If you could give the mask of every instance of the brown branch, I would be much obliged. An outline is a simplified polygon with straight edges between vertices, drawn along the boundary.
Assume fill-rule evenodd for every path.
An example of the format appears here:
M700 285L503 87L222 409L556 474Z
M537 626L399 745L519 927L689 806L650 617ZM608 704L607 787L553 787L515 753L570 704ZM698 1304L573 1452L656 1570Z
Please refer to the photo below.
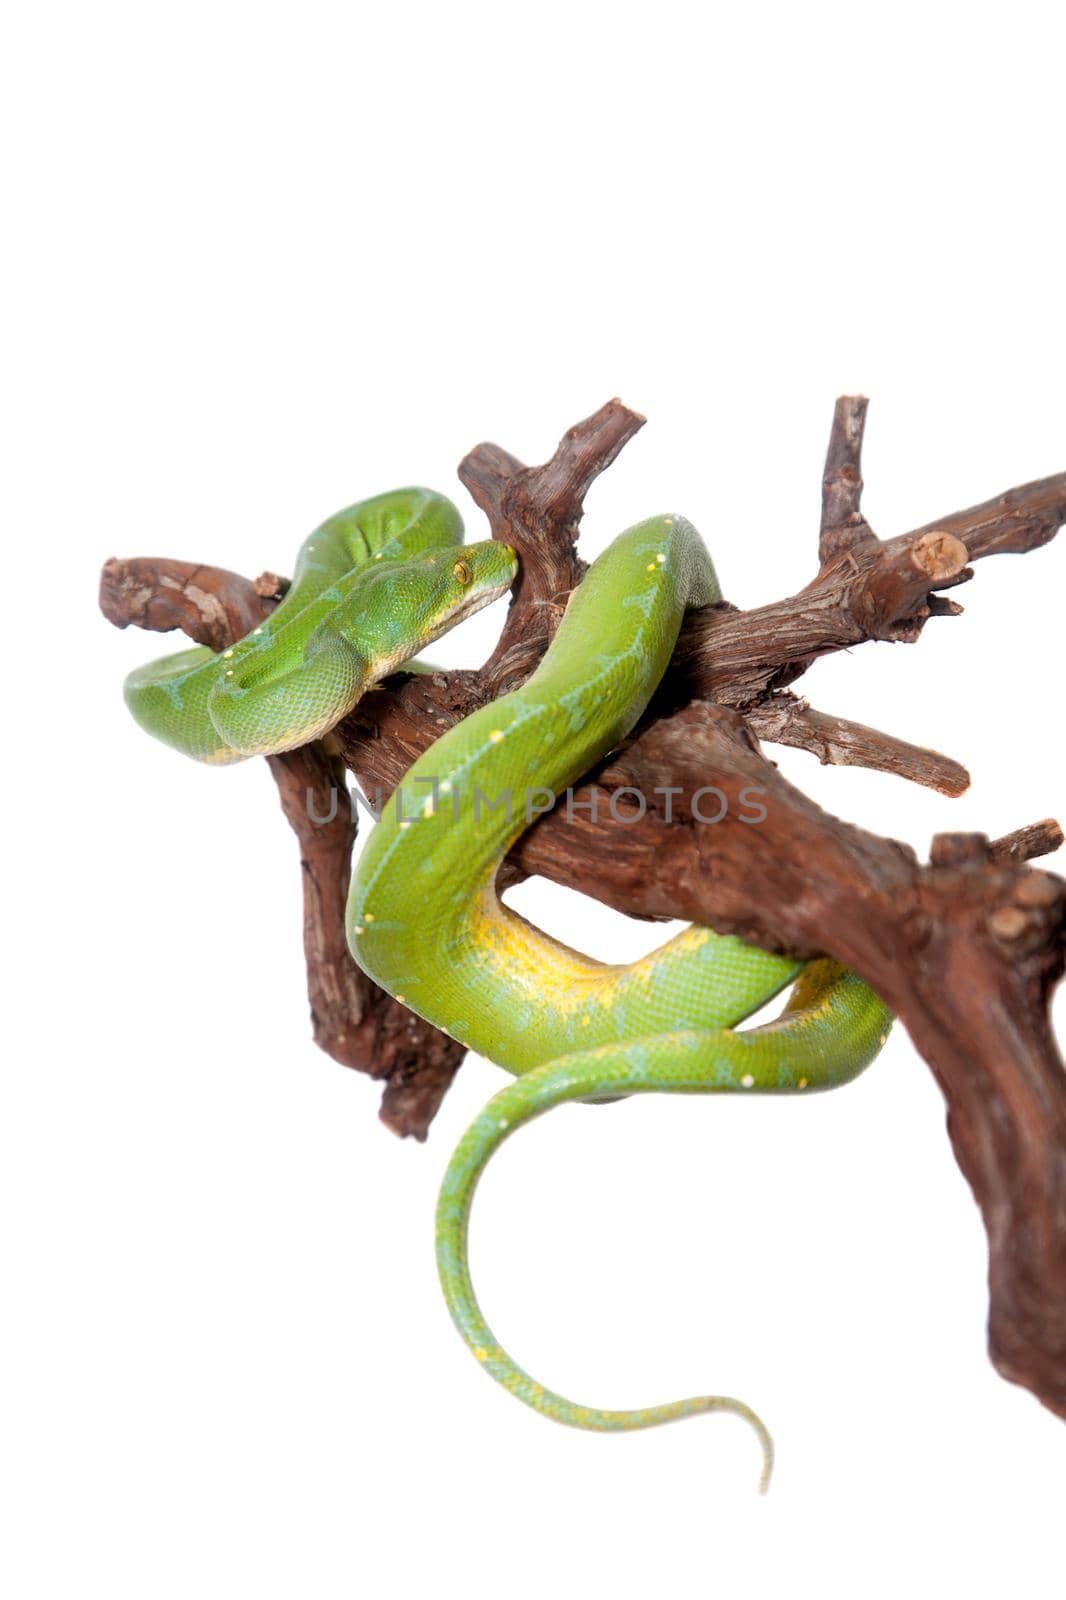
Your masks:
M1030 860L1056 851L1064 842L1063 830L1055 819L1045 819L1014 831L992 842L989 847L990 855L995 859L1007 858L1017 860Z
M1020 864L1021 851L1048 849L1056 829L1042 825L993 847L980 836L941 836L926 867L905 847L844 825L815 807L764 760L736 713L702 704L655 725L603 774L602 785L582 791L572 818L561 807L526 834L517 848L521 869L565 883L622 910L646 916L689 918L766 946L805 955L827 952L861 973L901 1018L946 1095L952 1148L981 1208L990 1239L990 1349L999 1371L1032 1389L1051 1409L1066 1417L1066 1082L1050 1026L1047 999L1066 962L1066 883ZM669 823L661 810L621 826L610 814L609 797L623 787L650 796L666 775L677 788ZM726 795L727 813L717 826L694 821L693 795L710 782ZM760 825L749 822L753 790L767 813ZM717 813L719 803L703 801L703 815Z
M968 563L997 553L1023 553L1049 541L1066 518L1066 472L1009 491L989 501L887 541L870 540L831 559L805 589L791 598L746 611L712 606L687 618L675 663L684 670L691 692L744 710L799 676L817 657L873 639L914 642L931 615L958 615L958 607L932 592L967 581L972 575Z
M986 502L940 518L890 543L897 546L938 533L962 540L971 562L995 554L1024 554L1051 541L1066 517L1066 476L1064 472L1011 489Z
M874 536L860 509L863 482L861 474L861 453L868 401L862 396L843 396L836 402L822 485L822 512L819 555L823 567L844 551L873 540Z
M347 947L345 911L352 853L357 831L355 811L349 800L344 763L320 742L267 759L278 787L283 811L299 842L303 886L304 941L314 1041L337 1062L386 1081L381 1107L381 1118L395 1133L423 1138L462 1059L465 1049L376 986L354 962Z
M494 444L484 443L472 450L459 465L459 476L489 520L492 537L517 549L521 568L499 642L483 670L481 686L488 699L504 692L525 678L553 635L567 597L585 569L574 549L585 496L596 477L610 465L630 438L644 425L645 419L615 399L567 431L549 462L531 469Z
M755 733L764 740L804 750L817 756L823 765L852 765L885 772L926 786L955 798L968 788L971 779L965 768L949 757L909 743L860 724L810 708L807 702L786 693L779 693L749 710L746 721Z
M800 594L744 612L723 603L688 618L663 695L631 741L591 777L576 798L597 810L557 808L519 839L501 880L537 872L638 917L693 919L803 958L828 953L860 972L900 1017L944 1090L954 1151L982 1210L990 1241L990 1345L997 1367L1066 1416L1066 1082L1048 1022L1048 997L1066 962L1066 885L1024 863L1062 842L1057 823L1037 822L991 845L980 835L941 835L924 865L908 847L849 826L824 812L783 779L760 751L751 729L813 750L826 760L858 762L957 794L966 772L948 758L810 708L779 691L820 655L872 639L915 640L930 616L958 615L960 608L941 593L971 577L970 563L991 554L1029 550L1050 539L1066 515L1066 474L1033 483L890 540L877 540L862 516L860 457L866 402L846 398L837 404L824 477L820 570ZM345 761L369 794L386 794L433 739L478 705L520 682L538 661L581 566L573 548L584 492L643 420L614 401L567 435L551 463L531 470L497 446L478 446L460 472L498 537L518 548L524 569L500 644L482 671L398 676L367 697L335 733ZM327 849L305 828L299 789L333 782L337 769L326 756L309 785L287 757L282 793L305 858L322 864L331 885L314 872L305 905L309 965L326 969L312 995L327 1049L329 1028L351 1022L364 999L343 961L340 918L351 836L338 824ZM141 564L128 563L108 580L112 619L202 629L211 624L213 607L150 583ZM438 1074L420 1104L421 1130L453 1065L431 1031L418 1045ZM191 568L195 588L233 603L233 576ZM720 822L711 823L696 791L715 787L725 804ZM372 1030L361 1066L372 1071L389 1044ZM405 1104L394 1115L402 1128L411 1112Z
M179 629L196 642L218 652L251 630L273 609L273 603L246 578L223 569L166 559L142 558L124 561L113 557L102 566L98 602L105 617L118 629L132 625L155 632Z
M354 963L347 948L344 912L356 823L348 798L345 766L320 742L268 759L285 815L299 842L303 888L304 940L313 1040L336 1061L386 1081L381 1118L396 1133L423 1139L462 1058L463 1049L373 984ZM255 583L225 570L171 561L111 559L101 575L100 606L115 627L135 625L157 631L180 629L199 643L221 651L263 620L287 585L275 574L263 574Z

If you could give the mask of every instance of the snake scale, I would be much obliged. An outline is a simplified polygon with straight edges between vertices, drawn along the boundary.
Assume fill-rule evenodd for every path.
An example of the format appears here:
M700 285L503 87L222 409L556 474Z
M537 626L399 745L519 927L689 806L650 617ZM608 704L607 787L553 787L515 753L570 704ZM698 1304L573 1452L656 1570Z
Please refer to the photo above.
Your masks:
M694 925L635 963L606 966L546 935L500 902L495 889L496 868L531 818L626 737L644 710L670 659L685 611L721 598L711 558L693 526L680 516L658 516L621 533L588 570L538 668L521 688L475 712L438 739L411 768L365 845L351 878L347 914L348 945L362 970L403 1004L515 1076L468 1128L446 1169L437 1212L437 1258L443 1291L462 1337L487 1372L536 1411L577 1428L625 1432L704 1412L729 1411L750 1422L762 1444L764 1489L774 1459L769 1434L754 1411L730 1396L700 1396L636 1410L603 1410L576 1404L535 1381L502 1350L480 1310L466 1260L472 1197L488 1159L519 1127L565 1101L598 1101L645 1093L786 1092L833 1087L858 1075L883 1046L892 1018L883 1003L855 974L827 959L802 964ZM141 727L190 756L214 765L293 748L329 731L370 687L452 626L506 592L518 570L514 551L497 542L462 545L462 519L448 500L425 489L405 489L364 501L330 518L303 543L289 592L268 620L220 656L198 647L136 669L125 682L126 701ZM777 1019L743 1030L742 1023L791 983L789 998Z

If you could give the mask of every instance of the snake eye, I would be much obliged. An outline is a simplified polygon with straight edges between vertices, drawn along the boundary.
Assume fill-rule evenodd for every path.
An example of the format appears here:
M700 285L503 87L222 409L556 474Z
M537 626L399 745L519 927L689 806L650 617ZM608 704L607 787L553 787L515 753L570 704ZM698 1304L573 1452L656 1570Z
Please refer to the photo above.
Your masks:
M453 574L462 586L469 583L471 579L471 572L469 566L465 562L460 560L455 563L453 567Z

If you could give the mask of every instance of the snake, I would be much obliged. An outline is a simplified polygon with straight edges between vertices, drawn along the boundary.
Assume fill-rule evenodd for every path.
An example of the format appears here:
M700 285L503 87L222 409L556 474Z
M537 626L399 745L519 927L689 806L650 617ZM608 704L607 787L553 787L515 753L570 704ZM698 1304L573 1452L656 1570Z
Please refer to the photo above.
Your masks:
M892 1018L882 1001L857 975L828 957L803 963L693 924L650 954L627 964L602 964L533 926L501 901L495 883L501 861L548 799L560 796L626 737L643 713L668 664L686 611L721 599L710 553L691 522L667 514L640 522L616 537L570 594L562 620L539 665L520 688L475 711L442 736L414 763L370 836L353 872L347 906L348 945L362 970L412 1010L515 1077L491 1099L462 1138L445 1172L437 1208L436 1247L441 1285L458 1332L484 1369L513 1395L554 1421L593 1431L634 1431L701 1413L730 1412L750 1422L762 1446L761 1489L766 1490L774 1450L766 1425L746 1404L730 1396L706 1395L640 1409L610 1410L578 1405L533 1379L498 1343L476 1299L468 1263L468 1230L473 1194L490 1157L522 1126L565 1102L611 1100L644 1093L799 1092L843 1085L865 1069L885 1043ZM779 1017L747 1029L739 1026L791 983L791 992Z
M604 1409L575 1403L531 1377L499 1344L477 1301L468 1260L469 1223L475 1190L492 1155L523 1126L565 1102L601 1102L639 1095L821 1091L849 1082L869 1065L885 1042L893 1017L883 1002L856 974L829 957L802 962L694 923L636 962L607 965L551 937L502 902L495 884L500 863L527 827L633 731L664 674L686 612L721 599L711 555L693 525L680 515L661 515L639 522L614 538L570 594L563 617L537 668L519 688L474 711L443 734L414 762L378 819L351 875L346 912L347 943L358 966L397 1001L512 1075L467 1129L445 1169L436 1214L436 1255L443 1294L460 1335L484 1370L514 1396L553 1421L596 1432L629 1432L708 1412L732 1413L751 1424L761 1447L760 1489L767 1489L774 1458L772 1438L758 1414L734 1396L706 1394L638 1409ZM505 593L519 569L515 550L495 540L464 546L461 514L443 495L407 488L360 502L322 523L300 548L291 586L272 614L243 639L218 654L201 645L138 668L125 681L125 701L142 728L190 757L215 765L298 747L327 733L371 687L457 623ZM740 1026L788 987L787 1001L772 1021Z
M160 658L131 671L124 683L125 702L142 729L189 757L211 765L228 765L253 756L287 752L329 733L369 689L453 627L506 592L515 577L516 559L511 548L492 540L464 546L461 513L443 494L412 486L362 500L326 519L300 545L289 589L270 615L240 640L218 653L203 644Z

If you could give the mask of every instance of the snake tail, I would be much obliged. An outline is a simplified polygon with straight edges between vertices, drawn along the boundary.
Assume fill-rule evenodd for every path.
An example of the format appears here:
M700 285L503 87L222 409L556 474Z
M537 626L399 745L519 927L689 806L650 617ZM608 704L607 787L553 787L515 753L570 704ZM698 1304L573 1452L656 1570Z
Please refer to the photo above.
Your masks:
M772 1437L762 1419L743 1401L724 1395L703 1395L639 1409L601 1409L575 1403L532 1378L499 1344L478 1303L468 1262L468 1228L474 1194L490 1157L521 1127L561 1104L664 1091L693 1094L809 1087L827 1089L851 1080L872 1060L883 1044L885 1020L881 1003L863 999L855 975L825 959L805 969L781 1017L749 1030L688 1031L671 1035L668 1047L656 1037L577 1052L528 1071L495 1095L462 1138L447 1168L438 1201L436 1232L438 1270L449 1310L462 1338L484 1369L512 1395L554 1421L586 1430L613 1432L635 1431L702 1414L721 1412L737 1415L753 1428L762 1452L760 1493L768 1488L774 1459Z
M804 964L693 924L635 963L605 965L538 930L501 902L495 885L499 864L531 819L508 801L530 786L557 797L620 743L637 722L667 667L686 609L713 603L721 594L711 558L693 526L680 516L662 516L639 523L619 535L584 575L539 666L520 688L477 710L437 740L404 776L405 808L389 805L369 838L353 873L347 911L348 947L363 970L410 1009L515 1075L516 1081L493 1100L462 1142L445 1176L438 1213L438 1265L453 1320L481 1364L507 1389L543 1415L577 1428L626 1432L709 1411L729 1411L746 1419L760 1437L768 1477L770 1439L761 1420L742 1401L707 1395L638 1411L607 1411L576 1404L536 1382L500 1347L478 1306L467 1265L467 1225L475 1184L495 1148L521 1124L567 1100L601 1101L640 1093L797 1092L844 1083L867 1065L886 1038L891 1016L878 997L854 974L826 959ZM790 983L790 998L775 1022L740 1028Z

